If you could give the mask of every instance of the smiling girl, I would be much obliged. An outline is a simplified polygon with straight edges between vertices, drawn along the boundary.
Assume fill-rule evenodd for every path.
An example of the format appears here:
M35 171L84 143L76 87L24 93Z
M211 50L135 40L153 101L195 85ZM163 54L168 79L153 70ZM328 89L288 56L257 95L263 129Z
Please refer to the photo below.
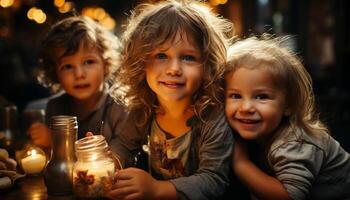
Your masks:
M311 78L296 55L289 51L286 47L282 47L283 38L269 39L258 39L253 37L235 43L229 50L227 67L225 75L226 85L226 116L231 127L235 130L242 140L237 141L234 150L232 166L237 176L258 199L326 199L350 199L350 155L328 133L327 129L319 119L316 113ZM256 150L246 149L244 143L252 140L256 145ZM257 162L252 161L249 155L254 155Z
M201 3L189 2L164 1L156 4L142 4L135 9L123 37L122 62L120 70L117 74L118 82L127 88L126 98L129 108L129 122L125 127L129 130L118 137L118 152L125 166L133 166L134 157L149 140L149 173L138 168L129 168L119 171L116 176L117 181L109 195L113 199L218 199L225 191L229 183L228 175L233 141L233 136L224 116L223 107L223 65L226 58L227 39L224 34L231 27L231 23L217 16ZM131 128L136 125L135 130Z

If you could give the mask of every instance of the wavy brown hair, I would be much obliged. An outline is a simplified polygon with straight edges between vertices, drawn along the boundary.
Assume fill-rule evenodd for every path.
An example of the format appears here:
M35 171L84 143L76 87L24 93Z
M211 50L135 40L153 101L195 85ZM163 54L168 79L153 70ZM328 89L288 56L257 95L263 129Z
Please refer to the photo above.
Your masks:
M173 40L178 32L192 38L200 50L203 59L204 73L201 86L195 94L193 98L195 114L201 121L206 121L208 117L205 111L209 109L218 110L223 107L223 76L224 70L223 65L226 59L226 52L233 30L232 23L218 16L202 3L196 2L190 2L165 1L155 4L140 4L133 10L122 38L121 63L121 68L116 74L118 84L125 89L125 94L124 99L127 104L129 109L139 113L137 120L138 124L143 124L147 121L154 111L158 104L155 93L151 90L146 81L145 67L152 51L160 45Z
M80 16L71 16L60 21L53 25L42 42L39 58L38 79L41 84L52 89L55 92L60 90L61 88L56 75L56 67L58 62L62 57L72 55L78 50L80 45L83 43L85 48L96 47L101 55L105 65L105 80L111 79L118 66L118 62L120 43L117 37L99 24L88 17ZM63 55L57 55L57 49L64 49Z

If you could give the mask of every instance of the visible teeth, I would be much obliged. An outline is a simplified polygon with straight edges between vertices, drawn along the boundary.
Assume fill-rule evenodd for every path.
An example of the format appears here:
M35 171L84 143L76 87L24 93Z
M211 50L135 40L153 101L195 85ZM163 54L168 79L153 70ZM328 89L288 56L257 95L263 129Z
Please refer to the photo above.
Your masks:
M256 120L242 119L240 119L241 122L248 123L252 123L256 122Z

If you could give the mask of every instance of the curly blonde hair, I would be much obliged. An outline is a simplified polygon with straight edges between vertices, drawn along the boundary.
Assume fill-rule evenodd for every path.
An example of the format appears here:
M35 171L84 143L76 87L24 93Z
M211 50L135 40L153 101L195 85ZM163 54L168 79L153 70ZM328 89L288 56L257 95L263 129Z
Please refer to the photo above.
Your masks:
M62 57L72 55L78 50L80 45L83 44L87 47L96 47L101 55L105 65L105 80L113 79L113 73L117 70L119 54L120 42L118 38L113 34L93 20L87 17L81 16L71 16L60 21L53 25L42 42L42 45L39 57L39 64L37 77L40 83L45 86L50 88L55 92L56 92L62 89L56 75L56 67L58 62ZM63 55L57 55L57 49L64 49Z
M308 133L329 133L327 127L320 121L318 112L316 112L315 101L312 85L312 81L311 77L303 65L300 58L290 49L285 46L286 41L291 37L275 37L268 34L264 34L259 38L255 36L236 42L228 49L228 60L226 66L225 76L234 73L237 69L242 68L254 69L261 68L267 69L271 74L276 85L285 93L286 97L287 106L289 109L289 114L284 121L285 126L281 126L281 128L292 128L301 127Z
M121 63L121 68L116 72L117 82L125 91L124 101L127 102L128 108L139 113L138 123L143 124L147 121L157 107L157 101L155 93L151 90L146 81L145 67L150 55L151 51L167 41L172 41L177 33L183 31L188 37L192 37L200 50L203 58L204 74L202 81L202 85L195 94L193 98L195 114L200 119L205 121L207 117L204 111L210 108L221 108L223 105L223 77L224 69L223 65L226 59L226 50L233 34L233 27L232 23L218 16L202 3L196 2L188 2L184 1L180 2L170 0L161 2L154 4L139 4L133 11L130 17L122 38Z

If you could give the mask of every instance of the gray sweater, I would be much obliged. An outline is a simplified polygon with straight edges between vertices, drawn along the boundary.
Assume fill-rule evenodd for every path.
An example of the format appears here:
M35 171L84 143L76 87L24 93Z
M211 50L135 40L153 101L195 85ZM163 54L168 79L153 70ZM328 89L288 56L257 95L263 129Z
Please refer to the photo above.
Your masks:
M268 154L268 160L278 180L281 181L292 199L298 199L296 200L307 199L327 200L336 199L350 199L350 156L330 135L321 133L317 135L307 134L301 130L291 131L285 133L275 140L272 145Z
M225 191L229 183L228 173L229 175L233 143L233 135L227 123L223 111L216 118L206 124L202 123L198 120L194 120L194 123L191 123L192 131L191 130L192 137L188 160L185 166L185 176L171 179L170 180L176 188L178 199L191 199L195 200L218 199ZM124 166L132 166L134 161L134 156L141 150L142 146L147 143L147 137L150 132L150 125L152 118L148 124L143 127L139 127L135 126L135 121L132 113L130 113L124 125L123 130L127 130L118 135L115 141L117 147L116 151L121 158ZM210 127L208 124L212 124Z
M121 132L121 124L124 119L126 115L125 111L123 106L115 102L111 96L110 96L106 90L103 94L95 106L94 109L85 111L82 116L77 113L74 113L72 107L72 97L65 93L58 97L51 99L48 103L46 109L46 122L49 123L51 116L56 115L70 115L77 116L78 124L78 138L85 137L86 132L89 131L93 132L95 134L101 134L105 136L106 140L110 145L112 150L114 149L112 140L115 139L117 134Z

